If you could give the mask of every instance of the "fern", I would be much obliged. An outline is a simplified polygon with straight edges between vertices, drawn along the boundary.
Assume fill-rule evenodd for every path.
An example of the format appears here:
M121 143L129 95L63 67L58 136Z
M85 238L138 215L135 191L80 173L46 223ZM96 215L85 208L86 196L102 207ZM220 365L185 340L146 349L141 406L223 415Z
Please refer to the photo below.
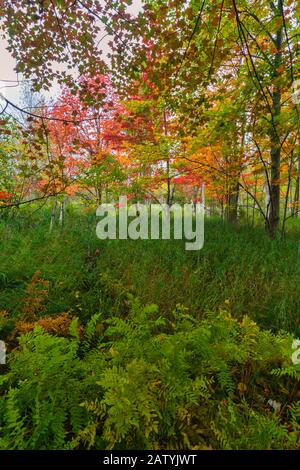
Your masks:
M268 331L263 331L247 317L240 321L233 319L226 311L199 321L190 317L185 309L178 305L170 318L162 318L156 305L142 306L139 300L129 296L128 313L125 317L116 316L103 320L100 314L94 315L84 328L76 318L69 324L66 338L51 334L39 325L19 338L19 347L9 354L8 370L0 378L0 449L98 449L129 448L156 449L291 449L299 447L299 424L300 408L296 392L299 379L299 367L291 363L291 336L284 333L276 335ZM276 413L268 404L270 399L284 404L282 413Z

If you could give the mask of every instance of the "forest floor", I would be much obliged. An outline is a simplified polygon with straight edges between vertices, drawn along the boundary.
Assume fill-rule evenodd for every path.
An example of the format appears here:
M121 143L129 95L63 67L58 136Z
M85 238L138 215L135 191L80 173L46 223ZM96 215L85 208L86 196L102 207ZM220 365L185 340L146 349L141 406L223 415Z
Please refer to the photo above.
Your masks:
M293 341L300 333L299 307L300 303L300 267L297 232L292 229L285 240L268 240L262 228L232 227L214 219L206 219L204 248L199 251L187 252L182 240L99 240L96 235L96 218L93 212L84 213L71 206L67 209L64 231L57 225L49 232L50 210L31 212L23 211L0 222L0 338L7 344L7 363L0 365L0 449L112 449L293 449L300 446L300 365L292 363Z
M86 321L96 312L122 311L122 303L128 292L139 297L143 304L156 303L162 314L167 315L179 304L184 305L195 318L203 318L207 313L227 309L237 320L248 314L261 326L277 331L282 328L295 333L300 333L299 307L300 303L300 259L298 255L299 242L297 232L292 230L286 239L272 241L267 238L262 228L228 226L218 219L205 219L205 242L202 250L189 252L184 249L184 240L98 240L95 230L97 220L93 213L83 214L75 210L66 216L66 223L63 233L58 226L49 234L49 215L47 211L31 215L26 212L9 222L0 224L1 241L0 260L0 310L5 309L14 317L20 314L26 289L35 273L39 272L40 278L49 281L48 293L43 306L44 314L74 313Z

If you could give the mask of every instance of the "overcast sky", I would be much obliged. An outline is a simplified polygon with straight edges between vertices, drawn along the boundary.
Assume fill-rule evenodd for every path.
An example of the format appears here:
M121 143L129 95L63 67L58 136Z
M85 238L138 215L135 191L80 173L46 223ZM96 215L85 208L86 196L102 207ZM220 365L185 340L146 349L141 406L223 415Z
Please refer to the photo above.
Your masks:
M0 38L0 92L6 96L10 100L16 103L19 101L20 93L20 84L17 83L18 78L15 69L16 63L9 52L7 50L7 40ZM133 13L137 13L141 8L142 0L133 0L133 5L127 10ZM104 44L104 40L101 44L101 48L105 53L109 48L107 44L110 40L109 36ZM52 89L50 94L52 98L59 93L59 88L56 84ZM23 77L19 75L19 80ZM14 83L10 81L16 81Z

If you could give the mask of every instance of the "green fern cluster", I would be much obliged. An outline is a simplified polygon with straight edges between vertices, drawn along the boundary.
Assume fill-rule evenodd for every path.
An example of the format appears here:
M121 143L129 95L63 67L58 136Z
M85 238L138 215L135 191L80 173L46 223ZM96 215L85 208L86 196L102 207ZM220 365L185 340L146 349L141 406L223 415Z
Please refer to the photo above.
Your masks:
M291 363L292 337L285 333L275 335L268 331L262 330L247 317L240 321L235 320L225 311L201 321L194 319L183 306L179 304L168 319L161 317L156 305L142 306L137 299L129 297L129 314L124 318L117 316L104 320L100 314L94 316L86 326L83 334L79 334L78 321L74 319L70 329L70 337L64 339L49 335L39 328L21 337L19 349L10 355L9 372L1 376L0 383L2 395L0 402L0 449L74 449L78 448L99 449L109 448L144 449L292 449L299 447L300 417L299 385L300 367Z

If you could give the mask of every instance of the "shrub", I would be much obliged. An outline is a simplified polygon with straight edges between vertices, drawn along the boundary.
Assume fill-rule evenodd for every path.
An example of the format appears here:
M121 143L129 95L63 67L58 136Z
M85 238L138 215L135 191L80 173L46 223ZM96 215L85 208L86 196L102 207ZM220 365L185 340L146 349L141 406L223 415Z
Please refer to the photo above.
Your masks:
M169 319L161 317L156 305L141 306L137 299L130 298L130 311L126 318L116 316L106 320L99 314L93 317L80 336L77 319L72 321L69 338L56 337L46 332L39 326L21 337L19 349L10 353L9 372L1 377L2 396L0 402L0 449L71 449L78 448L101 449L105 448L150 449L288 449L299 447L299 426L300 406L297 388L300 376L300 367L291 363L292 337L286 333L276 334L262 330L246 316L241 322L234 319L225 311L200 321L190 316L185 308L178 305Z

